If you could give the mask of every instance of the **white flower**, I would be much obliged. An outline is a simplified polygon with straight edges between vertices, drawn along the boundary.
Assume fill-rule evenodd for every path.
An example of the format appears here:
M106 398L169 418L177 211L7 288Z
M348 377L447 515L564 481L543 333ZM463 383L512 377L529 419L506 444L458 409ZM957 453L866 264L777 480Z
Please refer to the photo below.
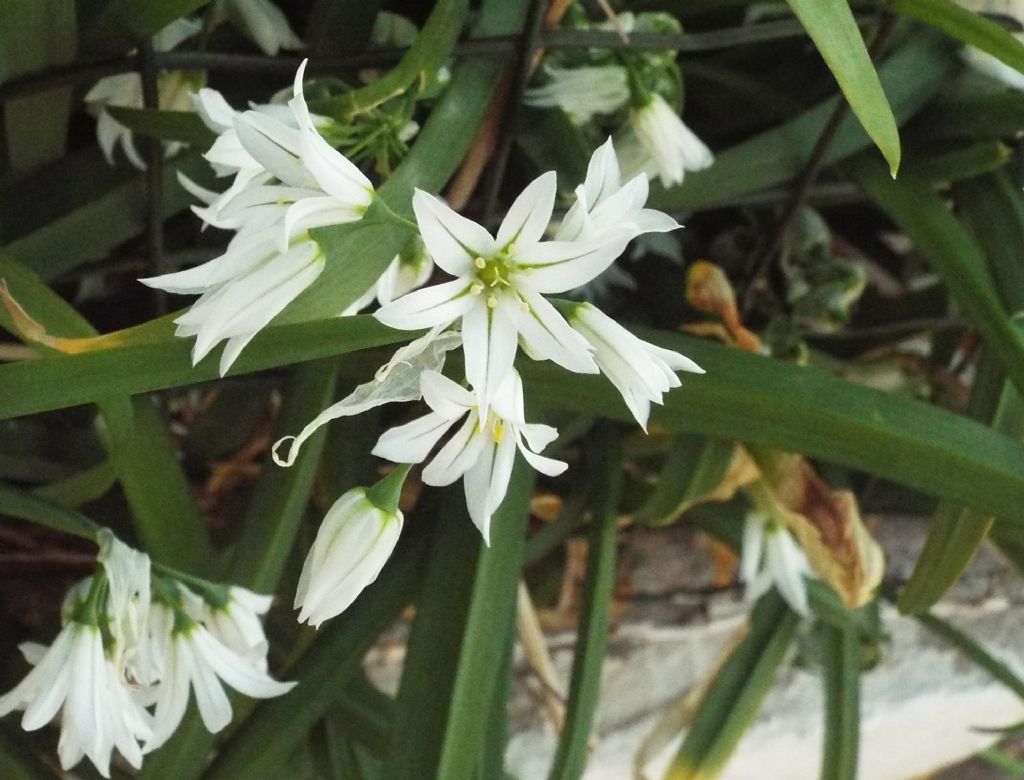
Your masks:
M634 236L654 232L666 232L681 227L672 217L658 210L645 208L648 192L647 174L639 173L623 185L621 171L612 141L609 137L606 142L595 151L590 160L585 181L576 188L576 201L563 218L554 239L561 241L593 240L616 230L632 230Z
M14 689L0 698L0 717L16 709L25 709L21 727L28 731L36 730L50 722L62 707L61 732L58 749L61 766L68 770L86 755L104 777L108 777L111 754L115 746L132 767L139 768L142 762L141 742L151 737L148 713L134 701L118 670L104 652L102 636L97 626L72 620L62 629L50 647L23 646L23 652L34 667Z
M601 370L621 394L627 406L642 427L646 430L652 402L661 404L664 393L682 384L675 371L705 373L696 363L680 354L646 342L631 333L611 318L589 303L582 303L574 306L569 317L570 324L583 336L594 350L594 357Z
M378 310L375 317L391 327L410 330L447 325L461 318L467 377L480 396L483 413L498 387L510 375L519 341L531 357L551 360L572 371L596 374L597 368L586 345L542 294L569 291L599 274L622 252L633 230L614 230L591 241L541 241L550 220L555 196L555 175L551 171L532 182L514 202L494 237L479 225L455 213L438 199L418 189L412 199L421 236L435 263L457 279L415 291Z
M140 644L144 640L151 596L151 563L147 555L126 545L115 537L108 529L101 529L98 538L100 548L97 560L103 567L109 590L107 605L108 626L114 641L114 664L123 673L130 663Z
M574 124L580 125L587 123L594 115L611 113L624 106L630 96L626 69L620 65L589 66L574 68L562 68L546 64L544 70L548 78L544 85L527 90L524 96L524 102L529 105L543 108L558 107L564 110Z
M244 152L261 167L262 173L240 157L236 179L244 177L243 185L231 188L227 199L207 193L211 209L207 221L239 231L224 254L202 265L187 270L140 281L149 286L175 293L201 295L188 311L177 319L176 336L197 336L192 355L194 365L222 341L228 341L220 360L220 374L224 374L252 338L321 275L325 262L324 253L308 233L311 228L360 220L373 198L373 187L360 170L319 136L305 103L301 86L305 63L297 71L290 108L295 128L260 110L232 115L233 129ZM214 122L226 121L230 107L207 94L202 97L206 112Z
M153 605L152 640L156 647L155 658L161 669L161 679L156 689L153 734L145 743L145 753L162 746L175 731L186 711L190 690L194 691L201 718L208 731L217 733L231 722L232 710L222 684L254 698L269 698L282 695L292 689L296 683L275 681L258 665L227 647L202 625L181 616L175 617L167 606L158 603Z
M633 172L644 171L651 175L657 174L665 187L682 183L686 170L702 170L712 165L715 159L708 147L687 127L676 113L660 95L654 94L646 105L631 110L629 117L629 132L625 135L621 149L625 168Z
M424 371L421 377L422 395L432 411L424 416L384 432L373 449L372 454L400 463L418 463L424 461L444 434L459 420L465 418L463 424L423 470L422 479L427 484L437 486L451 484L462 476L469 515L489 545L490 516L497 510L506 494L517 449L532 467L548 476L557 476L567 468L566 463L537 454L557 437L557 430L547 425L526 423L524 418L522 382L514 368L498 388L489 411L482 412L476 395L436 372Z
M112 117L105 109L110 106L140 109L144 107L142 81L139 73L125 73L102 78L90 89L84 98L87 109L97 120L97 139L108 163L114 165L113 153L118 143L131 164L142 171L146 165L134 142L132 131ZM182 72L168 72L157 75L158 108L164 111L192 111L191 96L196 89L195 75ZM154 48L159 51L168 51L199 32L201 23L188 19L177 19L154 36ZM171 156L183 146L179 143L167 143L164 154Z
M299 611L298 622L307 622L318 628L326 620L346 610L366 587L375 581L394 549L402 530L404 518L398 507L398 497L409 468L405 467L395 470L370 490L361 487L350 490L337 500L328 512L304 563L298 584L294 605Z
M268 668L266 659L269 647L261 619L268 611L273 601L273 596L260 594L238 586L228 586L227 599L224 604L214 604L204 601L202 611L196 616L215 639L229 649L253 663L263 672Z
M810 573L810 568L805 554L785 526L774 520L768 520L758 513L748 513L744 527L742 556L739 573L740 580L747 585L747 597L752 600L759 598L774 584L791 608L800 615L807 615L809 611L808 601L804 577Z
M345 309L343 316L355 314L369 306L375 300L382 305L386 305L406 294L423 286L430 278L434 269L434 263L424 251L417 251L410 255L403 253L397 255L374 285L362 296Z
M304 48L304 43L292 29L284 13L271 0L221 0L220 6L234 25L244 33L267 55L274 56L281 50L296 50Z

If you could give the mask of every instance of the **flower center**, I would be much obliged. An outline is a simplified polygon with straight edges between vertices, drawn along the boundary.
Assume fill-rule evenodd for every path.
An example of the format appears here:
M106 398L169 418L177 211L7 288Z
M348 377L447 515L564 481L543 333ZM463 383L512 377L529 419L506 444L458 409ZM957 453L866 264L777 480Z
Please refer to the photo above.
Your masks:
M475 295L486 291L492 293L504 288L511 288L511 274L514 267L512 256L514 245L510 245L488 258L477 256L474 260L474 266L476 270L476 281L473 286Z

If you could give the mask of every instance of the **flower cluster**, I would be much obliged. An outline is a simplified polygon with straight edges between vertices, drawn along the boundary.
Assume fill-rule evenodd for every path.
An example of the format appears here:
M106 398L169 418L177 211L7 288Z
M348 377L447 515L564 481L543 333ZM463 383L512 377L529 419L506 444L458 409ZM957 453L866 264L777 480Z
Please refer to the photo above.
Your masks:
M537 108L561 108L575 125L583 127L601 118L609 118L616 128L623 168L630 175L642 172L659 178L665 187L682 184L686 171L704 170L715 161L711 151L681 119L678 112L681 77L673 52L647 51L636 52L589 49L578 52L557 52L548 56L541 71L541 83L526 92L525 102ZM612 22L592 23L580 12L568 14L568 27L575 29L614 29L621 34L636 32L676 33L681 31L678 21L665 13L618 14Z
M221 374L225 373L254 335L318 278L325 264L324 253L308 232L315 227L353 222L362 218L374 197L374 187L360 169L328 144L317 130L317 120L308 110L303 92L304 62L296 74L292 99L284 106L268 105L237 113L218 93L203 89L196 98L201 117L220 134L206 156L220 176L234 176L231 185L219 195L186 183L207 204L196 211L210 225L236 231L224 254L204 264L179 272L142 280L145 284L169 292L201 295L188 311L176 320L178 336L196 336L192 362L197 363L221 342L227 342L220 361Z
M424 399L430 412L381 434L372 454L403 465L428 462L420 474L424 483L441 487L462 479L469 516L488 542L492 517L504 499L517 453L533 468L551 477L563 473L568 464L541 454L559 435L554 427L526 420L523 382L515 366L520 350L532 360L549 360L574 373L605 373L640 424L646 427L652 403L661 403L664 393L681 384L676 371L702 371L687 357L642 341L591 304L549 300L546 296L578 288L608 268L635 236L679 227L668 215L645 207L648 182L643 173L624 183L610 138L592 157L585 182L577 188L575 202L556 229L550 224L556 194L554 173L542 174L513 202L495 234L458 214L433 195L418 190L412 198L419 234L432 260L452 279L408 293L379 308L374 317L393 328L429 331L396 354L374 379L316 418L293 442L281 465L291 465L302 442L318 427L337 417L358 413L382 403ZM307 562L296 603L314 624L343 610L354 599L352 585L372 582L402 527L396 503L374 505L356 492L342 498L328 516ZM464 386L441 374L447 350L461 346L465 367ZM331 567L324 561L347 554L358 563ZM315 596L335 590L333 599Z
M373 316L390 328L429 332L399 350L377 376L313 420L293 441L282 465L291 465L308 436L327 421L387 403L424 399L430 413L384 432L372 453L402 465L424 463L422 478L427 485L447 485L462 479L469 516L488 541L491 519L505 497L517 453L539 472L556 477L568 464L541 454L558 436L554 427L527 420L523 383L516 367L518 356L551 361L573 373L606 374L642 427L647 425L651 405L680 383L677 372L702 370L685 356L644 342L590 304L548 298L577 289L608 269L635 237L679 228L672 217L647 207L648 175L624 177L610 137L593 155L570 209L557 224L552 219L557 192L555 172L542 174L517 197L494 233L457 213L435 196L417 189L412 199L417 237L346 315L376 299L382 304ZM225 253L207 264L143 282L168 291L201 294L198 300L176 320L179 336L196 336L192 360L199 361L221 341L227 342L220 360L223 374L252 337L318 278L327 260L310 229L360 220L376 196L368 178L320 134L330 123L310 113L303 94L304 63L298 70L288 106L260 106L238 113L217 93L203 89L196 99L200 115L220 135L206 156L218 174L234 180L220 195L184 182L206 204L195 211L210 225L236 231ZM296 600L301 620L318 624L345 609L380 570L402 529L396 498L374 499L372 490L347 494L329 513L308 558ZM460 384L441 374L448 350L462 348L466 381ZM420 289L436 266L451 278ZM398 470L382 484L404 480L408 468Z
M63 610L63 627L51 645L23 644L20 650L33 668L15 688L0 697L0 717L14 710L25 710L21 722L25 730L40 729L60 713L59 762L67 770L87 756L104 777L109 777L111 757L115 748L132 767L140 768L144 755L162 745L175 731L185 713L192 689L205 727L215 733L231 722L231 708L223 685L253 697L266 698L285 694L295 683L279 682L267 675L267 643L261 621L272 599L235 586L221 586L179 574L154 574L147 556L128 547L102 530L99 564L94 575L76 584L67 595Z

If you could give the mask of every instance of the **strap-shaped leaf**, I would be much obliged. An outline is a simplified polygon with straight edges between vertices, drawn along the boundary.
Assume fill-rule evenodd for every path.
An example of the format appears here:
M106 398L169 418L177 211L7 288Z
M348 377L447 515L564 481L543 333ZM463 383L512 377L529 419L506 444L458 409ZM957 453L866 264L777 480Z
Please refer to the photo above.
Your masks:
M587 568L581 607L581 619L577 638L564 724L550 774L550 780L575 780L582 776L589 750L589 739L598 702L616 572L618 504L622 486L621 445L620 433L608 424L599 429L591 445L601 461L590 466L602 475L594 502L595 510L590 529Z
M742 735L753 722L784 660L799 621L798 616L790 610L776 591L772 590L758 601L751 615L749 630L717 673L701 702L681 747L664 776L664 780L710 780L719 774L732 754Z
M842 627L821 626L822 659L822 679L825 695L825 720L821 780L856 780L860 730L860 637L853 626Z
M990 54L1017 71L1024 73L1024 44L997 23L950 0L886 0L887 4L896 12L933 26L952 37L974 46Z
M899 135L896 122L882 86L848 3L843 0L786 0L808 32L837 81L852 109L889 164L890 171L894 177L899 167L901 155Z

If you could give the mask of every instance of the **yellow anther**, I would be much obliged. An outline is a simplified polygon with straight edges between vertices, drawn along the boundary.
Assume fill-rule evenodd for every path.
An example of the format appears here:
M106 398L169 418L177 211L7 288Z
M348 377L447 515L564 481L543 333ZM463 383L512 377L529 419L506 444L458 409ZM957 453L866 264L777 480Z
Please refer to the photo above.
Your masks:
M504 438L505 430L504 421L498 420L495 423L492 429L492 437L495 443L500 444Z
M473 295L479 295L484 291L485 287L483 283L479 281L474 281L470 287L470 293Z
M474 264L476 268L481 270L486 267L486 262L484 258L478 255L474 260Z
M497 304L497 300L495 296L492 295L487 298L487 306L492 309L496 308Z

